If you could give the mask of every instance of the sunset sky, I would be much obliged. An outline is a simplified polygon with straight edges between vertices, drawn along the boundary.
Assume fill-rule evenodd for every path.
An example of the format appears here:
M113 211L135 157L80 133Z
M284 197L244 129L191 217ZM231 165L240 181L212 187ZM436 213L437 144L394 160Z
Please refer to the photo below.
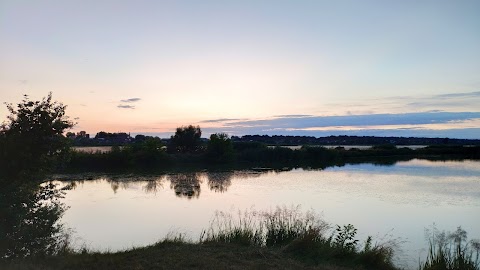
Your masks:
M73 131L85 130L93 135L99 131L140 133L168 137L178 126L192 124L201 126L205 136L213 132L226 132L231 135L266 134L326 136L331 135L358 135L480 138L480 1L425 0L421 1L343 1L303 1L261 0L223 1L195 0L188 1L56 0L0 0L0 102L17 103L25 93L38 100L52 91L54 99L68 105L67 114L78 123ZM4 105L0 109L0 120L5 120L8 113Z

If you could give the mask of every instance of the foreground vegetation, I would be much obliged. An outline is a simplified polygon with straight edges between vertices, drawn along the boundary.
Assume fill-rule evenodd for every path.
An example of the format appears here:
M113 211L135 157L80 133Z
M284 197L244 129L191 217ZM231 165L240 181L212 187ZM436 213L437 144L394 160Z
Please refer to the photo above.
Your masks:
M235 216L231 213L217 212L208 229L203 232L198 241L187 240L181 235L169 237L153 245L116 252L96 252L84 247L76 250L71 247L67 237L64 245L58 246L55 253L38 253L33 256L23 256L0 261L0 269L103 269L253 269L313 269L336 270L363 269L400 269L393 265L393 258L398 244L395 240L379 243L370 237L360 242L356 237L357 231L352 224L332 227L311 212L301 212L299 208L284 208L268 212L247 211L239 212ZM480 270L480 248L479 241L468 241L466 232L459 227L454 233L440 232L434 228L427 233L430 246L429 254L425 261L420 263L418 270Z
M36 258L0 263L0 268L13 270L28 269L42 270L59 269L90 269L94 270L121 269L235 269L311 269L334 270L348 270L353 268L334 266L329 264L316 266L302 262L278 249L252 247L233 244L219 243L210 243L201 245L167 240L151 246L113 253L102 253L92 252L67 254L40 259Z
M333 230L325 221L320 219L312 212L302 213L298 208L287 208L283 207L271 212L239 212L236 218L229 213L218 212L209 229L201 236L200 243L228 243L261 248L281 249L283 253L287 254L302 262L313 265L332 264L353 267L362 267L366 269L395 269L392 260L395 246L395 242L379 243L373 244L370 236L361 245L356 237L357 230L350 224L342 226L337 225Z
M439 269L454 270L476 270L480 269L480 240L472 240L468 241L467 236L467 232L460 227L458 227L456 231L449 233L438 231L435 227L428 231L427 229L429 245L429 253L425 262L419 266L419 270L435 270Z
M32 256L27 258L11 260L0 266L6 269L162 269L185 268L220 269L230 268L235 269L341 269L396 269L393 265L392 260L394 244L390 243L373 244L371 236L361 245L356 238L356 230L352 225L338 226L334 229L310 212L303 213L297 208L278 208L272 212L241 212L235 217L228 213L218 212L209 229L204 231L199 241L194 243L186 240L179 236L165 240L151 246L113 253L90 252L86 248L75 251L67 245L61 247L54 255Z

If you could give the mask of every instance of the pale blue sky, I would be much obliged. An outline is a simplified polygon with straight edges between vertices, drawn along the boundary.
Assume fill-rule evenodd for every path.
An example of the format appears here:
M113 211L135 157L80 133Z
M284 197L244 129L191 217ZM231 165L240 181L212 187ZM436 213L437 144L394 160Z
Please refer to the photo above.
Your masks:
M68 105L68 115L78 117L76 129L94 133L102 130L138 133L149 132L166 134L181 125L199 124L210 132L223 131L238 135L247 131L239 124L205 121L223 118L243 119L242 125L256 123L260 120L275 124L278 115L313 115L319 124L302 127L299 118L289 118L286 126L254 127L249 133L299 133L323 135L345 133L371 134L374 130L381 130L380 134L409 136L424 135L480 138L480 120L477 114L458 114L458 112L480 112L480 1L185 1L44 1L0 0L0 102L18 102L25 93L37 99L52 91L55 98ZM396 115L414 116L426 112L431 121L438 121L436 114L430 111L443 111L458 117L431 125L415 123L408 127L395 123ZM361 123L355 124L340 117L335 125L325 127L326 117L361 115ZM369 121L368 115L391 114L392 123L375 125ZM3 106L0 110L2 117L7 113Z

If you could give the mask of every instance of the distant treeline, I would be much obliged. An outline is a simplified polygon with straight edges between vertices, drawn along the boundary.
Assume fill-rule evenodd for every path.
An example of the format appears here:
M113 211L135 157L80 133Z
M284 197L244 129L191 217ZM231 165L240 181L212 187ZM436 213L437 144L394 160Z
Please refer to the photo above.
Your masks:
M474 145L480 145L480 140L476 139L461 139L439 138L400 137L387 137L365 136L332 136L324 137L302 136L287 136L275 135L271 136L267 135L246 135L241 137L232 136L232 140L236 142L259 142L271 145L383 145L387 144L400 145Z
M402 145L480 145L480 140L474 139L431 138L409 137L387 137L365 136L338 136L318 137L308 136L256 135L247 135L243 136L231 136L232 142L257 142L269 145L282 145L286 146L301 145L383 145L385 144ZM139 134L133 137L128 134L123 132L117 133L99 132L92 139L88 136L76 135L72 133L66 134L74 146L112 146L117 145L122 146L145 140L148 136ZM160 139L165 145L169 144L170 138L162 138ZM202 139L205 143L208 139Z
M231 137L223 133L212 134L209 139L201 139L201 127L189 125L177 128L176 132L168 139L161 139L157 137L138 135L132 138L127 133L110 133L102 132L98 133L93 140L101 142L115 142L112 147L112 151L104 153L87 153L71 151L69 157L61 162L59 168L63 170L81 170L155 169L170 169L176 166L202 168L213 166L244 167L259 167L279 168L304 167L323 168L335 165L339 166L349 163L369 162L379 164L393 164L398 161L416 158L441 160L458 159L480 159L480 140L428 138L335 136L317 138L304 136L271 136L249 135L241 137ZM373 145L368 149L346 149L342 147L328 149L318 145ZM431 145L425 148L415 149L401 147L403 145ZM300 149L292 149L278 146L303 145ZM88 139L82 136L82 140Z

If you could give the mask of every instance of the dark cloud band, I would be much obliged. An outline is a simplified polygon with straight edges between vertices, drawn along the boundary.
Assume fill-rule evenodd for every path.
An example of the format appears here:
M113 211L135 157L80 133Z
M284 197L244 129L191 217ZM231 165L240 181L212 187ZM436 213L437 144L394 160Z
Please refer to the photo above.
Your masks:
M233 127L240 126L260 126L264 128L308 128L340 126L371 126L394 125L409 125L436 124L446 123L454 121L462 121L480 118L480 112L423 112L419 113L387 114L343 115L345 116L320 116L298 117L280 117L272 119L237 121L226 123L225 126Z
M119 105L116 107L123 109L135 109L135 106L131 105Z

